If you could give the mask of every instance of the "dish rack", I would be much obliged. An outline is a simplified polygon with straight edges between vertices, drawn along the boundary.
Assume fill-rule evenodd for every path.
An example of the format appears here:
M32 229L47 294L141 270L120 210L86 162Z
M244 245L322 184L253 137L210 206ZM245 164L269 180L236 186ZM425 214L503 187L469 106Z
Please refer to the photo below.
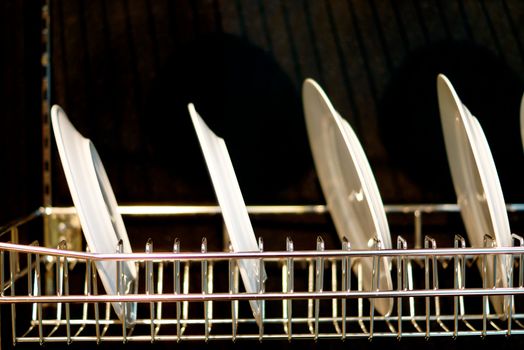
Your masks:
M320 235L312 244L313 250L295 250L293 241L288 237L282 251L265 251L263 241L259 240L260 252L209 251L205 237L198 252L183 251L183 240L174 239L172 251L159 252L153 251L153 242L149 239L143 252L124 254L115 246L115 254L97 254L82 250L81 234L74 208L42 207L27 217L1 228L0 252L1 319L10 321L10 334L0 334L10 337L13 343L84 342L156 342L197 340L201 341L253 339L263 341L272 339L375 338L486 336L524 334L524 313L518 302L524 292L523 238L513 234L514 247L493 248L494 241L486 235L484 248L468 248L463 237L456 234L453 247L438 247L436 239L423 235L422 216L440 212L459 214L456 205L385 206L389 216L393 213L408 216L414 226L414 248L409 248L405 238L398 236L394 250L382 250L380 242L375 240L369 250L352 250L350 242L344 240L339 249L327 249ZM136 262L138 269L138 289L132 294L106 295L100 282L95 263L102 260L114 261L121 266L125 260ZM123 217L220 215L219 207L175 206L120 206ZM237 260L258 258L268 277L257 293L245 293L240 281ZM252 216L283 214L300 215L323 215L327 213L326 206L252 206L247 208ZM488 286L485 266L488 260L502 255L509 259L508 288ZM129 302L138 302L136 323L131 325L119 319L110 303L120 303L125 308ZM394 290L385 290L377 284L380 279L379 264L390 264ZM506 315L496 315L490 305L490 297L507 295L508 306ZM393 308L388 315L377 314L374 308L375 298L393 298ZM262 306L262 322L257 324L251 313L248 300L259 300ZM359 268L360 259L373 259L373 276L364 276ZM45 248L29 240L39 229L43 229ZM361 290L364 277L375 280L372 290ZM508 205L509 212L523 212L524 204ZM54 239L56 248L48 248Z
M117 246L114 254L96 254L85 250L79 223L74 208L52 207L52 155L49 111L52 101L50 22L49 0L42 0L42 172L43 206L26 217L0 228L0 341L10 339L12 343L149 342L207 341L325 339L490 336L524 334L524 313L519 302L524 292L523 238L513 234L513 247L493 248L494 240L486 235L484 248L467 248L465 239L457 234L453 241L437 246L438 240L424 234L422 218L437 213L451 213L459 217L457 205L387 205L386 212L390 215L403 215L410 221L414 232L397 237L395 250L382 250L380 240L372 241L368 251L353 250L347 240L335 249L328 249L321 235L310 243L313 250L294 249L299 243L287 238L281 250L264 251L264 242L260 239L258 252L211 251L204 237L197 252L185 250L183 240L174 239L170 251L153 251L153 241L147 241L144 252L122 254ZM95 261L112 261L120 265L126 260L135 262L138 269L138 287L133 294L106 295L98 276ZM120 206L123 217L167 217L220 215L220 208L212 206L149 206ZM237 260L258 258L268 274L258 293L245 293L240 280ZM325 205L311 206L249 206L251 216L291 215L301 217L328 214ZM496 261L503 255L512 267L508 271L509 287L503 288L487 285L486 266L489 259ZM120 303L124 309L129 302L138 302L136 322L131 325L118 318L110 303ZM380 284L380 264L390 264L394 288L386 291ZM388 315L377 314L373 306L376 298L393 298L393 308ZM491 310L490 299L494 296L507 296L507 313L500 315ZM258 325L250 311L249 300L260 300L262 307L262 322ZM364 276L358 264L363 259L372 259L374 268L372 276ZM524 204L508 204L508 212L524 213ZM372 290L362 290L364 278L375 280ZM227 247L227 233L224 228L224 246ZM117 273L115 280L120 281L122 276ZM37 237L44 243L39 247Z

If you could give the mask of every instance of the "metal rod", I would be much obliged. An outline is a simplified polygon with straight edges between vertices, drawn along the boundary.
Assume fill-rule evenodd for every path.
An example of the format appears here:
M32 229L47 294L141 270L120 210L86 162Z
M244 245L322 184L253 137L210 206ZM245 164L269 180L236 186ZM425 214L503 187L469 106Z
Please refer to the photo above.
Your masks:
M414 217L414 230L415 244L415 248L420 249L422 246L422 212L420 209L416 209L413 213Z
M512 322L515 305L514 304L514 296L509 296L509 306L507 311L508 315L507 322L507 335L510 336L512 331ZM509 273L509 287L513 287L514 285L515 255L510 255L510 261L508 275ZM516 234L512 234L512 244L514 247L518 241L520 247L524 244L524 238ZM523 261L519 261L519 265L521 265Z
M283 289L283 292L290 293L294 291L294 262L292 258L287 258L284 267L285 274L283 276L283 282L286 282ZM286 323L284 325L284 331L288 336L288 340L291 340L293 335L292 326L292 299L286 299L283 303L283 318L286 319ZM286 251L291 252L294 250L294 246L293 242L290 237L286 237Z
M157 293L162 295L163 291L164 271L164 264L165 263L161 262L158 265L158 274L157 289ZM156 317L155 322L157 322L157 325L155 329L155 337L160 331L160 330L162 323L157 321L162 319L163 303L158 301L156 309Z
M486 337L487 327L487 315L489 311L489 307L488 296L484 294L483 299L482 307L483 307L482 333L482 337ZM486 289L488 288L487 263L488 255L482 256L482 270L483 288ZM486 234L484 237L484 247L489 247L494 243L494 239L490 236Z
M238 293L239 288L238 279L238 266L235 260L230 260L228 264L229 270L229 293L231 294ZM231 312L232 334L232 341L236 340L238 325L238 300L232 300L231 303ZM230 241L228 244L229 252L233 252L233 247Z
M179 296L181 291L180 270L180 260L177 259L173 261L173 264L174 294ZM177 300L176 305L176 309L177 341L179 341L183 333L183 331L180 319L181 319L181 302ZM174 242L173 249L174 254L178 254L180 251L180 241L177 237Z
M372 272L372 284L371 291L379 291L380 273L380 257L373 257ZM370 324L369 339L371 340L373 337L375 322L375 300L374 298L370 300ZM376 250L380 250L382 246L382 243L376 236L373 240L373 246Z
M345 256L358 257L373 257L377 256L384 257L409 256L412 258L419 257L425 258L427 256L449 256L458 254L463 256L476 255L480 256L489 255L512 254L524 254L524 247L501 247L479 248L466 248L458 250L451 248L441 248L429 251L424 249L408 249L399 251L391 249L371 250L353 250L349 251L333 250L326 250L321 252L315 251L295 251L291 252L281 251L271 251L236 252L232 253L226 252L192 253L188 252L176 254L168 252L160 252L148 254L142 253L127 253L117 254L93 253L70 251L62 251L57 249L38 246L33 247L25 245L4 242L0 242L0 250L7 250L16 253L20 252L46 255L51 257L54 256L66 256L70 259L78 259L82 260L91 259L94 261L124 261L128 260L135 261L160 261L158 260L171 261L174 259L197 261L208 260L251 259L284 259L288 257L299 258L315 258L319 257L328 258L340 258Z
M154 280L153 261L147 261L145 265L145 276L146 280L145 287L145 291L146 295L154 294ZM150 324L150 328L151 342L155 342L155 305L154 301L149 303ZM145 252L149 254L153 252L153 242L150 237L146 243Z
M63 292L65 296L69 295L69 266L67 257L64 257L61 263L63 265L62 269L63 273L63 279L64 287ZM70 317L71 319L70 312L70 304L65 302L66 325L67 344L71 344L71 332ZM58 246L62 249L67 249L67 245L65 241L64 241Z
M186 261L184 264L183 277L182 292L185 296L189 293L190 281L189 277L190 267L190 262ZM189 317L189 304L188 300L185 300L185 298L181 298L183 299L182 306L182 319L183 319L181 332L184 333L187 327L187 321Z
M338 279L337 276L337 262L336 260L332 260L330 261L331 271L331 290L333 291L337 291L338 289L337 283ZM339 325L337 320L338 318L338 301L337 299L333 299L331 305L332 303L332 312L333 324L335 331L337 334L341 334L340 326Z
M172 205L128 205L126 206L119 206L119 212L123 215L130 215L149 216L147 215L160 216L193 215L217 215L222 213L219 206ZM292 214L302 215L305 214L324 214L329 212L326 205L247 205L248 214L257 215L269 215ZM385 204L384 207L386 213L412 214L416 211L427 214L439 212L458 213L460 210L457 204L451 204L446 203L442 204ZM75 207L42 207L41 210L47 215L56 213L61 214L76 214ZM524 203L507 203L505 209L509 212L517 212L524 211Z
M208 295L208 263L206 260L202 260L201 265L201 291L203 295ZM205 331L204 329L205 335L205 339L207 342L209 335L210 328L209 325L209 316L208 311L209 303L204 301L204 313L205 325L204 323ZM201 253L205 254L207 251L207 239L203 237L201 245Z
M90 295L91 293L91 277L90 264L86 263L86 272L84 282L84 295ZM82 315L82 319L87 321L88 317L88 310L89 306L88 302L83 304ZM81 325L81 326L77 331L74 336L78 336L82 333L86 326L86 323L85 323Z
M323 290L324 276L324 258L317 258L315 265L315 291L320 294ZM314 327L315 335L314 339L318 339L319 329L320 299L315 299L314 303L315 317L315 322ZM317 251L324 251L324 242L320 235L317 239Z
M2 226L0 226L0 237L1 237L9 233L15 228L17 228L30 222L34 220L39 217L41 217L44 212L44 208L38 208L38 209L23 217L16 219L12 221L6 225Z
M0 266L3 268L0 268L0 296L3 297L6 289L3 287L6 285L5 280L5 272L4 268L5 264L5 255L4 251L0 251ZM10 287L10 282L9 285Z
M16 261L15 252L9 252L10 280L10 293L11 297L15 297L16 293L15 292L15 285L16 265ZM12 334L12 342L14 346L16 343L16 308L15 304L11 304L11 318L12 328L11 326ZM2 255L2 261L3 259L3 253ZM5 296L1 297L5 299ZM3 270L3 264L2 267ZM3 278L3 273L2 276Z
M406 275L405 267L406 269L406 264L405 257L397 256L397 291L403 291L407 290L406 277L402 277ZM402 313L403 315L402 306L402 299L400 296L397 300L397 315L398 319L397 324L397 338L401 340L402 334ZM397 241L397 249L407 249L407 241L399 235Z
M34 257L37 262L35 268L35 277L34 279L35 287L33 288L34 296L41 296L41 272L40 261L40 257L38 254ZM43 343L43 334L42 317L43 319L42 310L42 304L37 304L37 312L38 330L39 342L41 346ZM2 258L0 262L0 266L3 266L3 253Z
M426 313L425 311L426 319L426 328L425 332L426 334L426 338L429 338L430 330L430 298L428 295L425 299L425 307ZM425 289L428 290L430 289L429 276L430 276L429 263L429 258L427 255L424 260L425 260ZM435 240L428 236L426 236L424 242L424 247L425 249L429 249L431 243L435 243Z
M459 256L455 255L453 258L454 262L454 289L462 288L462 286L459 282L460 266ZM459 298L460 297L456 296L452 299L454 300L454 326L453 337L456 338L458 334L459 328L458 330L459 321L458 323L459 307ZM454 248L465 248L465 241L463 237L459 235L455 235L454 244Z
M125 276L124 267L124 261L117 261L116 277L117 283L117 294L120 299L125 295L125 285L124 280ZM118 303L122 312L123 317L122 318L122 338L124 343L128 342L127 341L127 324L126 320L127 316L127 309L126 307L127 303L121 301ZM123 241L119 240L116 250L117 254L123 253ZM106 317L109 317L108 312L110 307L108 304L106 307Z
M460 290L451 289L429 290L415 290L401 291L391 290L369 291L353 291L349 292L341 291L324 291L320 293L314 292L302 292L284 293L280 292L250 293L216 293L204 295L200 293L193 293L180 295L174 294L151 295L137 294L115 295L97 295L90 296L80 295L58 296L49 295L28 297L29 296L5 296L0 299L0 304L41 303L51 303L66 302L70 303L127 302L139 302L143 303L152 302L173 302L182 301L191 302L244 300L282 300L288 298L295 300L303 300L312 299L326 300L334 298L340 299L343 298L358 299L410 297L418 298L423 297L450 297L457 296L524 295L524 289L516 288L506 288L499 287L490 289L478 288L471 288Z
M363 333L368 333L367 328L364 322L364 317L363 304L364 298L358 298L358 312L359 324L361 329ZM357 261L356 263L357 273L357 289L358 293L363 293L363 270L361 261Z
M523 261L524 256L523 254L519 254L521 255L518 255L519 259L519 275L518 280L519 280L518 284L519 288L523 288L524 278L524 259ZM522 328L524 328L524 324L522 324L519 320L515 319L515 323L521 327ZM519 236L520 247L524 245L521 237ZM513 234L513 236L518 236L514 234Z
M92 260L87 260L87 263L90 267L91 272L92 290L92 295L96 296L97 294L98 296L97 277L97 272L95 264ZM96 340L97 344L100 344L101 340L100 327L99 304L100 303L94 303L95 328Z
M264 261L261 257L259 260L258 283L258 290L259 294L265 294L265 274ZM265 299L261 299L258 301L260 309L259 337L260 342L263 338L264 334L265 306ZM258 237L258 243L259 251L262 252L264 251L264 246L262 237Z
M342 260L342 285L341 290L346 291L348 294L351 290L351 271L350 258L345 256ZM347 318L347 301L344 297L341 301L341 306L342 312L341 310L342 322L342 332L341 336L342 340L346 339L347 325L346 326ZM344 235L342 242L342 250L348 251L352 248L347 238Z
M309 259L308 264L308 293L314 293L315 281L315 274L314 261ZM312 320L313 320L314 308L314 302L311 298L307 300L307 310L308 324L308 328L311 334L314 334L314 324Z
M59 324L61 326L66 324L66 320L56 320L52 318L43 319L43 325L47 326ZM254 325L258 322L252 317L247 315L238 319L239 324L247 324ZM280 325L284 320L279 317L265 318L266 323L276 325ZM223 317L214 319L215 323L225 325L223 324L231 325L231 319L224 315ZM204 325L205 321L203 318L193 318L187 321L189 325ZM481 321L483 316L481 314L467 314L465 318L470 321ZM306 325L308 320L307 317L302 317L298 316L293 318L293 324L297 324ZM107 320L102 320L100 323L121 326L121 320L114 318ZM172 318L165 318L158 321L165 325L176 325L176 319ZM330 316L319 317L319 324L331 324L333 320ZM141 318L134 324L142 326L151 324L149 318ZM396 316L382 316L376 315L376 320L382 322L389 320L393 320ZM71 325L81 325L84 321L78 318L71 319ZM487 316L489 320L499 320L498 314L491 314ZM442 319L446 321L453 321L453 315L443 315ZM356 322L360 319L356 316L346 318L350 322ZM425 320L425 315L418 315L416 320ZM402 321L410 321L409 316L404 316ZM89 325L94 324L94 320L87 320ZM515 316L522 319L524 314L519 314ZM435 321L436 316L432 315L430 320ZM365 316L364 320L369 320L369 316ZM424 331L419 335L424 336ZM396 332L388 332L396 335ZM451 334L452 336L452 332L442 332ZM149 336L148 330L145 335ZM438 331L432 331L433 333Z

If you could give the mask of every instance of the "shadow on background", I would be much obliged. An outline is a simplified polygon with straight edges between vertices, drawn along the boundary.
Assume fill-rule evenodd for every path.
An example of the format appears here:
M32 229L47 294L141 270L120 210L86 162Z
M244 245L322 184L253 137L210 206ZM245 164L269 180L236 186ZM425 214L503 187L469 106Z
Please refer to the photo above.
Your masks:
M447 42L429 46L410 55L392 78L380 103L378 116L382 138L394 166L403 170L424 194L426 202L456 202L444 144L437 97L436 80L438 74L443 73L449 78L462 101L478 119L484 130L496 164L506 202L521 202L524 197L524 187L522 183L522 166L524 162L520 133L519 116L519 108L523 83L504 61L485 48L469 43Z
M311 200L308 196L313 191L313 201L317 199L318 190L300 188L300 183L313 166L304 123L300 93L287 76L270 55L240 38L225 34L214 34L199 38L180 48L154 82L142 119L142 126L146 136L149 157L151 161L162 166L168 173L168 178L178 178L179 184L189 189L188 198L165 198L159 186L152 200L201 200L216 201L199 144L187 110L187 104L192 101L199 113L217 135L225 139L246 201L250 203L278 203Z

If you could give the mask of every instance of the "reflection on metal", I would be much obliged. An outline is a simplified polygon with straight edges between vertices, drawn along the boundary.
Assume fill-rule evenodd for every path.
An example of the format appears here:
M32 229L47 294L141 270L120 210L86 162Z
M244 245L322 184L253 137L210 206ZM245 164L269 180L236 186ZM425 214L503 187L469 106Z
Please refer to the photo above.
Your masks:
M48 235L44 236L44 246L49 247L57 246L61 241L66 242L66 249L77 251L82 251L82 238L80 222L75 212L69 214L56 212L52 212L48 215L44 216L47 217L48 229L47 228Z
M288 238L282 251L265 251L260 239L258 251L237 253L230 251L210 252L205 238L198 252L183 252L178 238L170 252L153 251L153 241L148 241L144 251L130 254L120 253L122 247L115 247L115 254L98 254L78 249L70 250L72 237L80 234L80 226L75 215L59 208L47 208L30 217L6 228L0 246L0 273L0 304L9 304L10 337L13 343L36 342L134 342L239 339L267 340L272 339L368 338L447 337L509 335L524 335L524 308L514 299L524 297L524 239L513 234L513 247L496 248L492 237L486 237L484 248L467 248L465 239L457 234L453 247L439 248L436 240L426 235L421 248L410 248L406 239L398 236L396 249L382 250L378 241L368 250L352 250L348 240L344 240L340 249L328 250L321 236L317 238L315 250L296 250L293 241ZM100 282L94 261L114 260L119 267L127 260L134 261L139 268L139 282L133 294L126 294L121 288L115 296L98 289ZM56 248L19 244L26 241L24 225L42 215L50 217L56 224L54 230L62 234ZM268 273L268 283L260 281L257 293L246 293L239 289L238 259L257 258ZM504 255L509 263L507 288L495 287L487 284L487 262L496 262ZM134 301L139 303L136 325L127 325L117 317L110 304L115 301L123 306ZM394 288L388 291L380 284L380 267L385 257L390 257ZM376 313L373 306L376 298L394 298L394 311L385 316ZM497 314L490 304L490 295L511 295L505 314ZM373 259L373 269L369 276L356 266L356 288L351 285L351 269L360 259ZM257 324L250 311L249 300L259 301L261 308L261 323ZM415 211L428 215L429 205L402 212L416 220ZM371 289L365 291L363 281L366 277L374 282ZM480 277L483 282L481 287L467 283ZM123 276L123 269L119 268L115 277L120 280ZM22 310L29 310L29 317L19 317ZM479 261L482 266L481 273L476 267L473 261ZM51 289L42 288L45 283L51 283ZM190 280L198 284L190 289ZM493 279L499 273L495 267Z
M62 249L67 249L75 251L82 251L82 238L80 222L76 213L72 214L66 214L52 213L49 215L44 215L44 246L49 247L54 247L61 245ZM53 276L49 272L46 276L45 287L46 293L53 293L54 289ZM70 259L71 268L73 268L76 261L76 259ZM51 264L54 262L50 261L48 262Z

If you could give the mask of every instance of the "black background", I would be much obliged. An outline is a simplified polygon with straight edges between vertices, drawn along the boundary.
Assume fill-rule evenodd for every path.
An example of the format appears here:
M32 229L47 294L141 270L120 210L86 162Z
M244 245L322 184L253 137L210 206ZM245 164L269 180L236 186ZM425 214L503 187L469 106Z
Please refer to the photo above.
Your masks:
M119 203L215 203L216 201L186 107L191 101L210 126L226 140L247 204L323 203L310 153L303 118L300 89L304 78L313 77L324 87L338 111L352 124L368 156L385 203L439 203L455 201L443 145L436 98L435 79L438 72L447 74L462 99L482 124L491 147L507 202L522 202L522 144L519 131L518 111L524 83L523 4L518 1L397 1L393 2L367 1L164 1L160 0L51 1L52 27L52 101L63 107L77 128L94 142L103 160ZM3 222L23 214L41 204L40 67L40 4L29 1L4 1L2 7L2 124L2 172ZM72 203L54 148L53 175L53 202L56 206Z

